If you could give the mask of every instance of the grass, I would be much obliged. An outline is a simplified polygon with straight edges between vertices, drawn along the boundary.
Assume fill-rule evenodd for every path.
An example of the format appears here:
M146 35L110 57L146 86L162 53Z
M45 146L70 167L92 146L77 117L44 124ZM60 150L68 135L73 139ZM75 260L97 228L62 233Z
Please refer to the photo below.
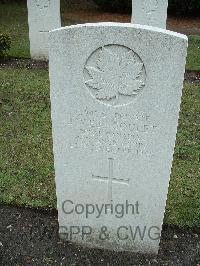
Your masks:
M0 202L20 204L27 204L33 206L55 206L55 199L54 176L52 150L51 128L48 72L44 70L9 69L8 69L0 69L0 93L1 105L0 114L0 145L1 149L0 160Z
M14 57L30 57L29 46L28 25L28 18L26 5L25 5L21 3L4 4L0 3L0 32L5 32L10 34L12 38L12 47L9 54Z
M21 3L4 4L0 3L0 32L7 32L11 34L12 40L12 48L9 55L16 57L30 57L29 47L28 26L27 9L25 4ZM191 35L189 38L189 43L187 63L186 68L189 70L200 70L200 36ZM71 23L62 15L62 25L68 25Z
M185 83L180 116L173 165L168 198L166 217L166 222L170 224L193 226L200 226L200 83L197 84Z
M54 179L51 130L49 89L48 72L45 70L33 70L4 68L0 70L0 97L1 101L0 118L1 127L0 132L0 144L1 148L0 161L0 203L9 203L23 205L52 207L56 207L56 201ZM166 213L165 222L169 224L194 226L200 224L200 163L199 159L200 141L200 128L199 124L200 118L200 84L185 83L184 93L183 97L173 167Z
M191 70L196 70L200 71L200 36L195 35L191 35L190 37L189 35L189 42L188 53L186 69Z

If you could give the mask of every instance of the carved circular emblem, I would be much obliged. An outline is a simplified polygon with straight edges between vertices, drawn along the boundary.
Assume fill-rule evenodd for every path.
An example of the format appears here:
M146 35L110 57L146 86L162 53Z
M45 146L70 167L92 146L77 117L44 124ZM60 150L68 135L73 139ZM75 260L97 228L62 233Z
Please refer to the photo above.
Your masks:
M150 14L152 13L150 12L156 11L158 7L158 0L147 0L149 1L145 0L142 0L142 7L145 13Z
M107 105L114 106L118 106L125 105L131 103L140 92L141 92L145 85L146 77L146 73L144 64L139 56L132 50L124 46L118 45L107 45L98 49L91 54L86 62L84 69L84 75L85 83L91 95L96 99L102 103Z

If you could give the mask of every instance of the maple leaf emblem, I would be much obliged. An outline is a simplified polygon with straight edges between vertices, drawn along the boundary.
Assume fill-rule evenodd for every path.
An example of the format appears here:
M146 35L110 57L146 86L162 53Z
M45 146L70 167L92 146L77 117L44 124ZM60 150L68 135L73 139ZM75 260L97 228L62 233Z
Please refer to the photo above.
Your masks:
M102 47L100 54L98 58L95 66L86 66L87 71L90 79L85 81L86 85L97 91L95 95L96 99L108 101L115 98L115 105L118 103L120 95L129 96L136 96L143 87L145 82L141 78L144 67L144 65L137 55L131 50L127 52L122 55L117 54L104 47Z

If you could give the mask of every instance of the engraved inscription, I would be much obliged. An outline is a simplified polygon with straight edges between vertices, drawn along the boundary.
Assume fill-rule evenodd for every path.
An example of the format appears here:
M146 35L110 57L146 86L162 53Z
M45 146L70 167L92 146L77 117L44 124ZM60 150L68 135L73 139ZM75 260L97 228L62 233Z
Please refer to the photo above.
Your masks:
M116 112L108 116L107 117L107 113L94 110L85 109L83 113L77 113L69 114L69 117L67 121L68 127L72 129L72 131L76 133L70 140L68 148L72 150L81 149L86 149L92 152L102 152L112 154L122 154L127 157L133 157L142 153L148 150L147 143L149 140L149 133L152 133L157 127L156 122L151 119L148 115L138 116L140 115L130 115L126 113L124 114Z
M50 5L50 0L35 0L35 4L37 8L41 11L43 11L47 9Z
M85 83L89 91L93 97L102 103L113 106L118 106L122 105L127 104L133 101L137 95L141 92L145 85L146 74L144 64L139 56L132 50L124 46L118 45L106 45L94 51L87 61L84 69L84 73Z
M100 181L106 181L107 183L108 200L109 203L111 203L112 199L112 189L113 183L118 183L122 185L128 185L130 180L129 179L117 178L114 177L113 170L114 159L112 158L108 158L109 162L109 173L108 177L105 177L92 175L92 178Z
M158 8L158 0L142 0L142 8L144 12L148 15L149 15L153 14L151 13L157 10Z

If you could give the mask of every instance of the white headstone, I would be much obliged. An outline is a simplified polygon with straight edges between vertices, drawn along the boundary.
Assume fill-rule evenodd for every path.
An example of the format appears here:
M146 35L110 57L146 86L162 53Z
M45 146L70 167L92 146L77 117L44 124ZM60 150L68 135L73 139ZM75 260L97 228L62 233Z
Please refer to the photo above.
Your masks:
M167 11L168 4L168 0L132 0L132 23L145 25L157 27L166 29Z
M60 0L27 0L28 12L29 32L30 48L31 58L36 59L48 59L48 37L49 31L57 28L61 27L60 10Z
M72 26L52 31L50 35L50 73L54 152L60 235L68 240L90 246L119 250L139 251L145 253L157 253L165 208L176 135L184 74L187 45L187 36L152 27L129 24L111 23L98 23Z

